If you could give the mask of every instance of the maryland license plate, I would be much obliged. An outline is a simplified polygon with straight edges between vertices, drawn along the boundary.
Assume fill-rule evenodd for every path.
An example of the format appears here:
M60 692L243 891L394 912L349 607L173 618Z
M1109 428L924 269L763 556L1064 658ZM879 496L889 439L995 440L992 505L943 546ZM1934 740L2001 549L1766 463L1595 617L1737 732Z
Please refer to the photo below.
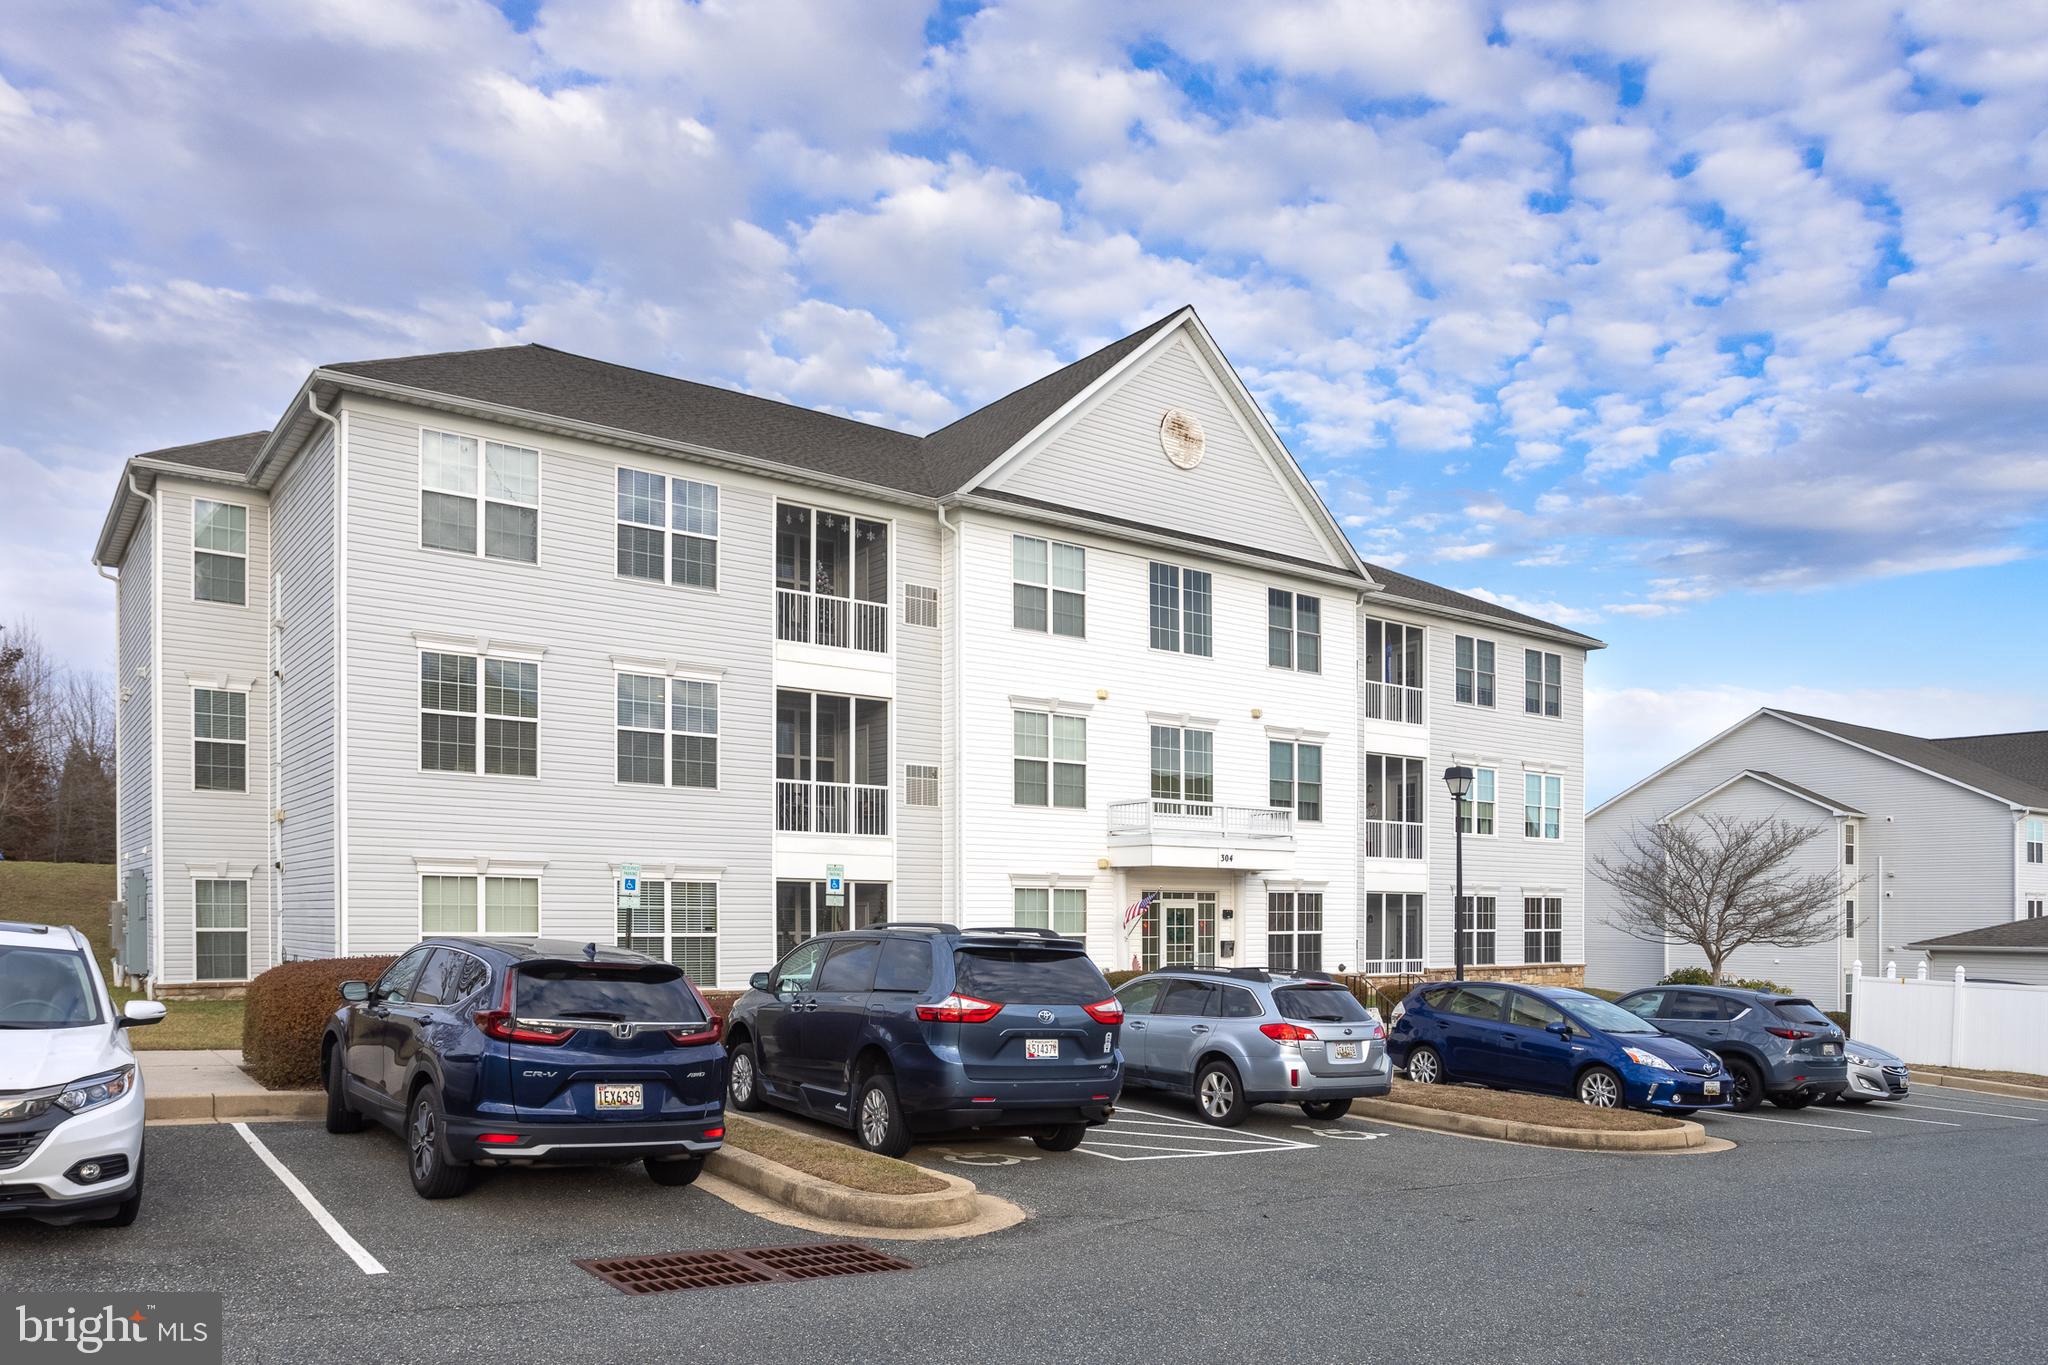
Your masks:
M1330 1045L1331 1058L1336 1061L1356 1061L1359 1056L1358 1044L1354 1042L1335 1042Z
M1840 1051L1838 1044L1828 1043L1822 1045L1822 1054L1826 1056L1832 1056L1837 1055Z
M1058 1059L1059 1054L1059 1039L1026 1039L1026 1060Z
M1710 1097L1720 1096L1721 1091L1721 1083L1717 1080L1710 1080L1703 1083L1703 1094Z
M601 1083L595 1086L595 1108L601 1110L638 1109L644 1106L643 1087L640 1083Z

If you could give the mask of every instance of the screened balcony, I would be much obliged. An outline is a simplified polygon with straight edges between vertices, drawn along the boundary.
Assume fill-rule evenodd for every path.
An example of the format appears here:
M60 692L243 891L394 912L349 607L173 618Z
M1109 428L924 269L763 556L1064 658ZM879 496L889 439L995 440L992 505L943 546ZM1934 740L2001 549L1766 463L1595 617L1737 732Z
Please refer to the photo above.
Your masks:
M886 522L784 503L778 505L776 544L776 636L781 641L881 653L889 650L889 528Z
M886 836L890 831L889 742L888 703L883 700L781 690L776 699L776 826L779 831L836 835Z

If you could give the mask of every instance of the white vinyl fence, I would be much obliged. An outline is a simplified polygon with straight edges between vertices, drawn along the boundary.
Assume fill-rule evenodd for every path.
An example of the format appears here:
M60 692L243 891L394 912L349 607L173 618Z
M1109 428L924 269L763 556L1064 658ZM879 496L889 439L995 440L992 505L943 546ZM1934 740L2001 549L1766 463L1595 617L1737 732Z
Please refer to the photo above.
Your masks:
M2048 987L1967 982L1963 967L1956 967L1951 978L1929 979L1924 962L1914 978L1900 979L1891 964L1883 977L1865 977L1860 962L1855 965L1851 1031L1854 1037L1896 1054L1909 1063L2048 1074Z

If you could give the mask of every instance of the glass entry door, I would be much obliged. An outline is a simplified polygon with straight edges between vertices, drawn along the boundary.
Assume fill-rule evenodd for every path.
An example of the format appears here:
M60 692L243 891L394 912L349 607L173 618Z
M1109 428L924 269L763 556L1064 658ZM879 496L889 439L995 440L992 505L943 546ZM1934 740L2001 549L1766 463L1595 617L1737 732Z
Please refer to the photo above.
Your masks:
M1215 966L1217 893L1155 890L1142 893L1152 901L1143 918L1142 965L1147 970L1173 966Z

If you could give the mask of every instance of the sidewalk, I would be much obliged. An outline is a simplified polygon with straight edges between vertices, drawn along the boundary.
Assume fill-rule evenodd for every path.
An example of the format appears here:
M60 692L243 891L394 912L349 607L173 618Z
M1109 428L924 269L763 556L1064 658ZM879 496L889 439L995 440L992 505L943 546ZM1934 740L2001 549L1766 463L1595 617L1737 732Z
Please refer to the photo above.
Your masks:
M324 1096L318 1091L274 1092L265 1089L242 1070L240 1051L204 1050L200 1051L143 1051L136 1054L143 1075L147 1122L202 1122L270 1118L313 1118L324 1113Z

